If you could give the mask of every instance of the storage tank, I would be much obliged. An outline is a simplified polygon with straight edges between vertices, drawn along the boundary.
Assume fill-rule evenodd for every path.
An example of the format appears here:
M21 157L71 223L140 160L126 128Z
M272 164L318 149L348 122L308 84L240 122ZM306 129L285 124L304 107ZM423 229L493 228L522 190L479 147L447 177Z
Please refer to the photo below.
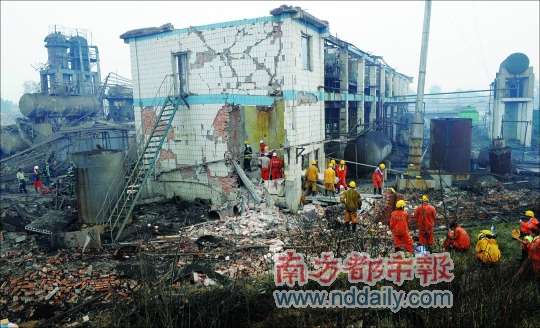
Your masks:
M472 137L472 120L468 118L446 118L444 119L432 119L430 130L430 156L429 167L433 170L443 170L448 173L466 173L470 172Z
M68 60L68 55L67 51L69 46L68 42L66 38L63 34L57 32L49 34L44 40L46 43L45 47L47 48L48 54L48 64L50 68L57 69L69 69Z
M93 225L101 223L107 220L125 185L125 172L123 164L124 154L122 150L93 150L90 151L74 153L71 157L75 166L77 199L79 220L86 224Z
M357 163L361 163L373 166L377 166L384 161L384 160L392 151L392 145L391 141L384 133L377 131L371 131L357 138L354 143L350 143L345 147L344 158L347 161ZM351 164L348 167L352 174L358 177L362 175L370 174L373 172L374 168Z
M89 53L88 44L87 40L83 37L79 36L69 38L69 45L71 61L71 70L81 70L81 57L82 59L82 65L83 71L90 71L89 62Z
M20 98L19 105L19 109L24 116L31 118L42 118L46 114L50 117L69 117L73 118L85 115L93 116L97 114L101 107L96 96L91 95L77 96L73 95L69 96L54 96L47 94L25 94Z
M504 68L511 74L520 74L526 71L529 66L529 58L525 54L521 53L514 53L507 57L500 65L500 69Z

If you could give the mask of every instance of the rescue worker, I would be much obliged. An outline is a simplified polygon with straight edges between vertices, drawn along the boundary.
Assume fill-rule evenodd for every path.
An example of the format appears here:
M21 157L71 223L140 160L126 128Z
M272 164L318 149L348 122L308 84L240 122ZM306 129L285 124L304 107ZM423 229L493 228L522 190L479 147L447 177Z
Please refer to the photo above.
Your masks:
M45 185L48 186L50 185L51 171L50 166L47 164L44 169L43 171L44 181Z
M260 152L262 153L267 151L266 149L267 145L265 144L263 140L260 140Z
M349 231L350 225L352 222L352 231L355 232L358 221L358 210L361 206L362 202L360 194L356 188L356 184L354 180L349 183L350 188L344 192L340 198L340 202L345 204L345 226L347 231Z
M529 258L532 262L533 268L536 275L540 276L540 246L539 229L531 229L531 241L528 247L528 256Z
M267 145L264 149L264 156L266 156L270 159L272 158L273 154L273 152L270 152L270 150L268 146Z
M268 157L261 153L260 155L261 156L257 158L257 162L261 169L261 176L263 180L268 180L270 175L269 166L270 159Z
M457 251L465 251L469 250L470 246L470 239L465 229L458 225L454 222L452 222L446 238L443 244L443 248L446 250L454 249Z
M245 141L244 143L245 147L244 154L244 160L243 162L244 170L247 170L251 168L251 164L252 156L253 151L252 150L249 141Z
M311 166L307 168L305 175L307 181L304 187L304 189L308 189L310 186L314 196L318 195L317 194L317 183L319 171L316 165L318 165L317 164L316 160L312 160L311 164L313 164Z
M34 172L32 176L35 192L37 193L39 192L38 189L40 189L40 191L44 188L43 187L41 179L41 174L38 166L35 166L34 168Z
M432 247L434 243L434 220L436 216L436 210L432 205L428 204L429 198L425 195L423 195L422 198L423 203L416 209L414 213L414 217L417 221L419 232L419 243L426 247L426 251L432 252Z
M514 239L521 243L525 248L527 250L527 254L530 259L533 260L531 257L531 247L534 241L538 239L539 229L535 229L533 228L528 236L525 236L523 239L515 238ZM540 261L540 253L535 255L537 256L539 261ZM535 268L535 273L536 271L538 275L538 273Z
M333 158L330 162L330 163L332 167L332 169L334 169L335 171L336 167L336 162Z
M498 262L500 258L500 252L498 244L495 239L496 235L491 233L489 230L482 230L478 237L478 241L475 248L476 258L486 264L494 264Z
M529 235L532 229L537 229L538 227L538 221L534 216L534 212L530 211L532 210L528 210L525 212L526 220L524 221L520 219L521 230L521 237L525 237ZM516 260L520 261L524 260L527 256L528 250L526 245L522 244L522 253L521 258L516 258Z
M282 177L283 161L278 157L276 152L274 152L272 158L269 163L269 168L272 180L281 179Z
M347 167L344 160L341 160L339 165L336 170L336 175L339 180L337 183L336 188L336 192L339 193L342 185L345 190L347 188L346 179Z
M404 209L407 203L403 200L398 200L396 204L396 210L392 212L390 222L390 228L394 236L394 246L396 253L400 248L403 244L407 252L412 253L414 252L414 246L413 241L409 233L408 222L409 224L409 215Z
M74 171L73 162L70 162L70 166L69 166L67 171L68 181L69 195L72 196L75 194L75 178Z
M325 196L328 196L328 190L332 191L330 192L335 192L334 186L335 178L336 178L332 163L330 163L327 168L324 172L324 184Z
M17 173L16 175L19 185L19 193L23 193L23 191L26 195L28 193L26 187L26 183L24 174L22 168L20 168Z
M382 195L382 184L384 176L384 174L385 164L381 163L378 168L374 171L372 178L374 189L374 193L376 196L377 192L377 188L378 190L378 194Z

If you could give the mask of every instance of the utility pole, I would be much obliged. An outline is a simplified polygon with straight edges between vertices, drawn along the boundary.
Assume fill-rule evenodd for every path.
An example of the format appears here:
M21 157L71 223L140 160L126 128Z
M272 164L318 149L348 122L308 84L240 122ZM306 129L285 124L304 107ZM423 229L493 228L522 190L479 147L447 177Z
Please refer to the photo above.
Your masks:
M421 50L419 74L418 78L417 95L414 118L411 123L411 131L409 144L408 165L409 176L415 176L420 175L422 154L422 149L424 129L423 108L422 109L425 84L425 80L427 60L430 23L431 5L431 0L426 0L425 5Z

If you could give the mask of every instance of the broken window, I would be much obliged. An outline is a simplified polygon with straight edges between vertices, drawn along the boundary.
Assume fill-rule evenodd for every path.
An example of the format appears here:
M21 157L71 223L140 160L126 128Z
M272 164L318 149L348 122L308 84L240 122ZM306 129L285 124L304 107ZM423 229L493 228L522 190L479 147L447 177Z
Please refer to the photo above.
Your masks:
M306 35L302 35L301 46L302 44L302 50L301 54L302 62L302 69L305 70L310 70L310 54L311 56L309 49L310 37Z
M176 55L177 59L177 71L179 83L179 93L182 94L187 94L189 90L188 87L188 78L187 53L181 53Z

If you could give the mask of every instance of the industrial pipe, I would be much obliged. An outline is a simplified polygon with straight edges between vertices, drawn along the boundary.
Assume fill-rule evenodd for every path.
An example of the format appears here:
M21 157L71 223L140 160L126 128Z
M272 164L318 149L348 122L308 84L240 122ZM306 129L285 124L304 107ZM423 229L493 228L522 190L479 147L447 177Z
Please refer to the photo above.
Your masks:
M240 211L238 207L239 206L233 205L223 209L209 211L206 218L208 222L209 221L221 220L225 218L226 217L231 217L240 215Z

